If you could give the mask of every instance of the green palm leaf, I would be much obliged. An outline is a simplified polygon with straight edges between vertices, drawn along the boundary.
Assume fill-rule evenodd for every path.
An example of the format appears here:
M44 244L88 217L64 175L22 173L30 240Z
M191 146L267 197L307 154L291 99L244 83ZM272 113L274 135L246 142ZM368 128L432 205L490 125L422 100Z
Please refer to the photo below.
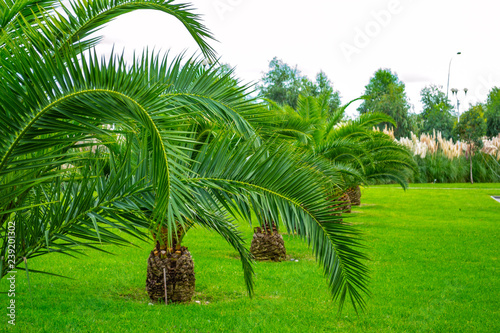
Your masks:
M226 137L205 146L199 155L193 168L193 178L185 180L197 188L198 195L208 201L214 197L218 199L218 204L236 217L241 215L249 220L252 211L264 219L283 222L289 233L296 233L308 242L321 265L328 280L334 298L339 299L341 306L348 297L355 307L365 305L361 294L366 292L367 269L362 262L367 257L356 249L361 247L358 230L339 221L340 217L336 216L329 211L331 204L327 199L328 193L323 185L325 178L324 174L311 171L312 161L302 162L305 158L284 146L271 153L265 146L254 150L252 142L235 141Z

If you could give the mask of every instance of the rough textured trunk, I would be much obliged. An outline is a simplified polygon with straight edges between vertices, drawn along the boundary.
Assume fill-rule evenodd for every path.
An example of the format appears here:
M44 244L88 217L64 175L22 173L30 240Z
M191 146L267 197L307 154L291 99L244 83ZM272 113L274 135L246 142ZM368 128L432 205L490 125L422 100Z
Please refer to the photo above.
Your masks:
M351 213L351 203L349 195L347 193L343 193L338 199L332 206L328 207L333 211L335 215L341 215L341 213ZM330 201L332 201L337 197L332 197L331 199L330 197Z
M148 260L146 286L147 292L152 302L165 301L165 291L164 268L166 274L167 296L168 302L189 302L194 295L195 287L195 282L194 263L190 253L186 247L181 247L171 253L167 250L159 250L159 243L157 243L157 249L151 252Z
M165 301L165 284L166 282L167 298L169 303L189 302L194 295L195 287L195 282L194 263L190 253L186 247L181 246L181 242L187 230L177 223L177 230L169 236L167 227L162 227L152 236L156 241L156 248L150 254L148 260L146 286L147 291L150 298L153 302Z
M354 205L359 206L360 204L361 193L359 185L358 186L352 187L348 189L347 189L346 193L347 193L350 199L351 205Z
M258 261L272 261L279 262L286 259L286 249L284 243L283 237L278 232L274 223L271 223L271 226L267 226L263 228L257 227L254 229L254 233L251 245L250 251L254 258Z
M341 211L344 213L351 213L351 201L349 196L347 193L343 193L342 196L339 197L339 202L335 205L333 206L335 207L334 210L337 211Z

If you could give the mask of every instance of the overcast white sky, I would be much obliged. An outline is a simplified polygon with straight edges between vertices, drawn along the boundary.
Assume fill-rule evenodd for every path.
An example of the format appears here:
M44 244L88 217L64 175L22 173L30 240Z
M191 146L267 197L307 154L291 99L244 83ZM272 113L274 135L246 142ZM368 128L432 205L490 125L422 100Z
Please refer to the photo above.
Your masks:
M453 58L451 67L450 88L460 88L461 112L465 111L469 103L485 101L490 88L500 85L500 18L500 3L495 0L331 0L307 0L193 0L197 13L202 14L204 23L212 32L218 41L212 43L222 61L236 67L236 74L246 82L257 82L268 69L269 62L275 55L290 65L297 65L303 74L312 79L322 69L333 83L335 89L340 91L343 103L360 96L373 73L380 68L391 68L406 85L407 94L417 113L421 111L420 90L427 85L434 84L446 87L450 60L459 50L462 54ZM106 36L99 48L101 53L108 53L114 43L116 51L125 49L126 55L146 47L167 50L174 54L187 50L188 55L199 51L181 24L167 14L144 10L120 17L101 32ZM468 95L464 97L463 88L468 88ZM356 113L354 104L349 113Z

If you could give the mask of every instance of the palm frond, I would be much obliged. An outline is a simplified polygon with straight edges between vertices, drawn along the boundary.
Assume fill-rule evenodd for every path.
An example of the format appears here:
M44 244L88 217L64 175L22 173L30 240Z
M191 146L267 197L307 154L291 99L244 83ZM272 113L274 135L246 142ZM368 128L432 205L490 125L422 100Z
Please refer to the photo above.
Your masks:
M32 187L27 195L18 198L16 213L10 215L9 221L0 227L3 235L9 226L15 226L15 266L19 265L24 258L31 258L54 252L66 253L79 252L80 247L88 247L103 251L99 244L108 244L129 245L129 241L118 235L115 231L120 230L133 236L142 238L147 227L139 217L141 212L134 198L142 191L150 189L149 184L134 178L130 162L125 162L112 166L109 176L103 174L99 159L92 159L85 162L86 168L79 169L68 178L61 175L50 180ZM9 270L7 264L7 239L2 239L1 255L4 259L2 277Z
M365 305L361 293L366 292L367 268L361 263L367 257L356 249L361 247L358 230L344 223L340 223L340 217L334 215L328 210L332 203L328 199L328 193L323 185L325 177L322 173L312 172L310 166L315 163L303 163L304 156L296 153L284 146L271 152L265 147L254 149L251 142L234 141L226 137L205 146L193 167L193 178L185 180L197 189L198 195L209 200L218 199L219 204L236 217L240 214L248 219L251 211L264 219L282 222L290 233L296 233L308 242L311 246L327 277L334 298L339 299L341 304L348 298L352 301L355 307Z

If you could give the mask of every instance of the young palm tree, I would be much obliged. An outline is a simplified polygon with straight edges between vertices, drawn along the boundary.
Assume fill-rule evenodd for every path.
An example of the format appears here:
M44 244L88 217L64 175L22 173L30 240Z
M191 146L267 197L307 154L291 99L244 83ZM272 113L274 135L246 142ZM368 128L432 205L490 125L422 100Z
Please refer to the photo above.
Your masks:
M268 100L269 109L274 112L276 119L265 129L268 136L279 138L295 146L305 154L309 154L325 161L318 169L330 175L330 180L337 179L334 183L325 183L325 187L330 187L328 199L332 201L330 208L335 216L340 216L351 211L351 205L359 205L361 193L358 184L367 184L383 181L396 181L405 188L415 164L409 151L395 142L388 136L372 130L373 126L383 122L394 122L389 116L379 113L362 114L358 119L342 122L345 110L354 100L330 114L328 108L327 102L323 97L299 96L296 110L286 105L282 106ZM252 244L254 249L264 249L272 256L280 251L285 246L275 240L275 233L262 234L256 232Z
M156 301L164 298L163 273L168 276L167 295L169 301L187 301L193 292L194 282L193 267L189 252L182 244L183 235L191 228L199 226L214 230L223 237L239 252L249 294L253 290L251 258L236 227L235 220L243 218L250 223L252 214L284 224L288 232L297 234L308 241L322 265L331 285L333 295L343 300L349 296L355 304L363 304L360 292L366 291L366 270L361 262L367 258L357 250L359 246L358 232L350 226L339 222L340 217L330 212L330 206L323 184L329 179L322 173L310 172L310 166L319 163L312 156L307 160L288 146L271 149L265 145L256 144L256 140L245 140L235 134L218 132L217 138L204 145L197 151L190 149L190 158L179 161L186 172L181 181L188 189L183 198L183 204L176 207L175 223L169 224L167 220L160 228L164 228L164 232L158 234L166 238L157 246L166 245L164 249L158 248L152 251L148 260L147 288L151 298ZM153 193L143 191L134 195L134 201L141 206L142 220L148 220L154 210L155 200ZM145 156L149 156L148 148L142 148L142 157L135 157L133 164L138 166L134 179L147 179L151 165Z
M113 57L101 62L91 48L100 40L85 38L114 17L133 10L147 8L161 10L181 20L206 55L213 56L213 51L206 42L211 36L188 5L156 0L148 1L72 1L69 8L53 1L20 0L2 2L0 57L0 192L1 269L2 277L31 258L51 252L71 253L81 246L95 247L98 243L127 243L114 231L119 229L142 238L147 227L152 231L166 230L167 249L182 241L182 233L198 224L220 233L240 254L248 290L252 293L251 259L232 220L241 215L250 221L250 211L265 219L282 222L290 232L296 232L308 242L322 265L333 295L342 302L349 297L355 306L364 304L361 293L366 292L366 269L362 263L364 255L357 250L359 246L358 231L338 222L338 217L329 213L324 183L331 181L324 163L313 156L298 154L284 146L266 146L262 137L256 138L255 125L267 118L246 97L245 89L235 87L214 68L204 69L200 61L191 58L185 66L182 57L172 60L144 54L128 66L122 57ZM223 138L204 144L191 128L214 123L241 138ZM110 151L101 156L98 150L104 147ZM116 149L124 139L126 149Z
M282 120L275 132L282 137L287 136L299 147L325 158L332 163L343 179L343 191L361 184L368 184L379 181L394 181L406 188L409 174L415 167L411 154L402 146L398 144L387 135L371 129L382 122L394 122L389 116L381 113L370 113L364 114L354 120L342 121L346 108L352 101L337 110L334 114L330 115L321 97L300 96L296 110L290 108L273 105L272 109L280 115Z

